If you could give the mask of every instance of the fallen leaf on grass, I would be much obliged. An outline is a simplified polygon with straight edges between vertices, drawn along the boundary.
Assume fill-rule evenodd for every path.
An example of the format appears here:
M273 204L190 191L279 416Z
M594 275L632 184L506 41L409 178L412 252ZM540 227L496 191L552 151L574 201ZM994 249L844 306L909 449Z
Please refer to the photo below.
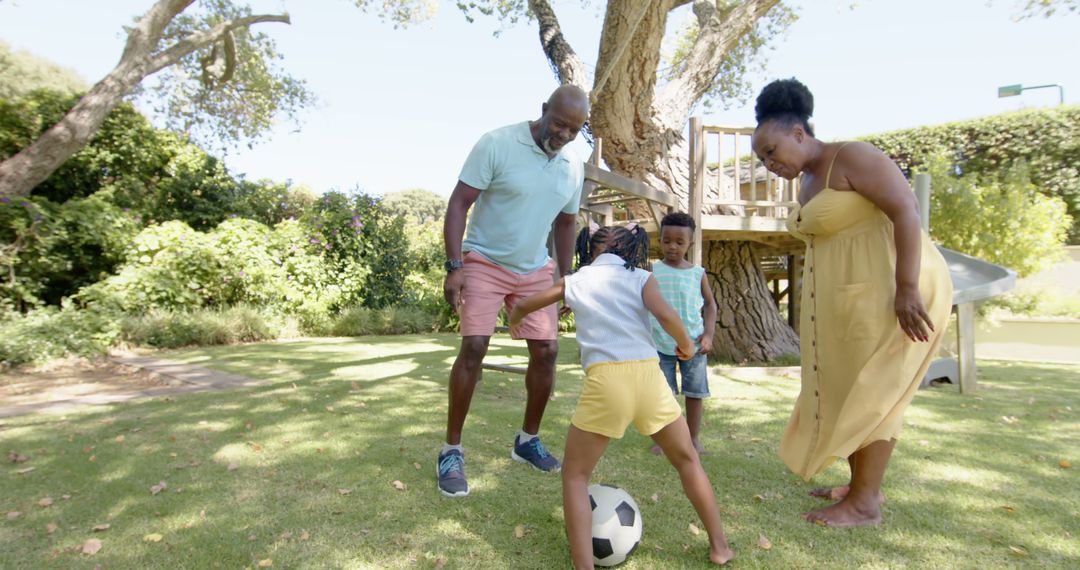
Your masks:
M115 438L115 442L118 443L123 443L125 440L125 436L123 435L119 435Z
M238 465L235 463L233 463L232 462L228 464L227 469L229 471L233 471L237 469L238 469Z
M351 384L351 391L356 391L360 390L360 386L359 385L356 381L352 381Z
M46 508L50 507L53 503L53 499L49 497L45 497L41 499L37 503L41 508Z
M20 475L24 475L29 473L35 470L37 468L35 467L27 467L29 468L25 468L15 471L16 474Z
M46 524L46 528L47 534L54 534L57 529L58 531L58 527L55 523L51 523L51 522Z
M1063 469L1069 469L1073 466L1072 465L1070 461L1062 459L1064 460L1059 461L1059 467Z
M160 481L158 484L154 485L150 488L150 492L152 496L158 494L166 489L167 489L167 485L165 481Z
M1010 553L1016 556L1023 557L1028 555L1028 552L1024 547L1008 546Z
M99 532L107 530L112 527L111 526L110 524L105 523L103 524L99 524L92 527L92 532Z
M102 547L101 541L97 539L89 539L84 542L81 548L81 553L85 555L93 555L100 551Z
M143 541L148 542L160 542L163 538L162 534L155 533L151 533L153 534L148 534L143 537Z
M399 480L393 480L392 484L396 490L403 491L407 489L406 484L405 484Z
M764 550L768 550L772 548L772 543L763 533L759 533L757 545Z
M268 568L273 566L273 562L272 559L263 559L265 560L260 560L258 563L258 567L261 568Z
M762 502L766 499L765 498L763 495L754 495L753 498L755 501Z
M658 494L654 493L650 498L653 503L657 503L659 499L659 498Z
M519 539L524 537L525 535L525 529L523 525L517 525L514 530L514 536Z
M700 530L695 524L691 523L689 525L689 531L692 535L697 536L699 535L701 531Z
M340 488L337 490L340 495L347 495L351 494L352 490L350 489Z
M1012 513L1016 512L1016 511L1015 507L1010 506L1006 505L1003 505L999 507L1007 512Z
M333 406L328 406L325 406L326 411L331 412L335 411L334 410Z
M63 500L68 500L72 497L71 496L70 494L65 494L61 496L62 501Z
M28 461L31 457L27 455L22 454L15 452L9 452L9 457L12 463L22 463Z
M18 511L11 511L7 513L6 514L6 519L9 520L14 520L21 516L22 513Z
M447 563L447 559L440 557L434 561L434 566L432 566L436 569L440 569L444 567Z
M420 463L416 462L413 463L414 467L416 470L420 470L422 467Z
M310 535L307 531L303 531L302 533L301 531L300 537L299 537L301 541L305 541L309 540L310 536Z
M816 519L812 522L817 525L820 526L824 526L822 527L828 526L826 522L820 519Z
M1020 421L1019 420L1018 418L1014 416L1002 416L1002 421L1003 421L1007 424L1014 424Z
M96 462L96 455L91 455L88 459L89 462Z

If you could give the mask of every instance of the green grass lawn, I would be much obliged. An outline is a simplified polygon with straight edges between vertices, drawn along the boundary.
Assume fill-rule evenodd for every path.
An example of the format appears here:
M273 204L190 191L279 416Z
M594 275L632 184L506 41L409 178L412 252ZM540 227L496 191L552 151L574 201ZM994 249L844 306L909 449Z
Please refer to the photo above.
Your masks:
M20 516L0 519L0 568L256 568L270 560L273 568L567 568L559 479L512 462L508 448L521 420L525 398L522 377L486 371L464 432L472 495L458 501L441 497L434 484L435 456L445 430L446 378L458 341L451 335L301 341L164 352L163 356L266 379L271 385L255 389L212 393L0 420L0 517L15 510ZM886 481L885 523L881 527L840 530L809 525L798 514L825 503L806 496L810 486L788 472L775 453L799 385L791 377L741 381L712 375L703 437L711 453L702 460L716 491L738 568L1080 568L1080 491L1077 468L1063 469L1059 461L1080 462L1080 367L980 362L980 393L962 398L952 386L922 391L912 406ZM625 487L640 503L645 527L644 544L623 567L630 569L707 567L707 537L689 531L700 524L667 462L648 453L648 441L630 429L624 440L614 442L595 473L595 480ZM574 341L563 340L556 396L548 408L542 435L559 456L581 380ZM524 361L524 346L496 339L491 360ZM820 477L817 484L839 484L846 480L846 467L836 465ZM103 548L92 556L77 552L88 539L99 539ZM9 452L32 456L28 462L12 463ZM758 547L759 534L773 543L769 550ZM154 495L150 489L164 480L168 487Z

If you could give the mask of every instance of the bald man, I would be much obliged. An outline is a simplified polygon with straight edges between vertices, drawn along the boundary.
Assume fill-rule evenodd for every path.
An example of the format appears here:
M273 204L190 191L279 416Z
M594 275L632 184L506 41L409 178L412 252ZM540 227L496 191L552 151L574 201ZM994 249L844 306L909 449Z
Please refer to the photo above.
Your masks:
M461 433L500 308L551 286L556 263L548 257L547 238L554 224L554 240L560 276L569 273L575 238L575 224L584 176L583 162L564 146L576 138L589 114L586 92L574 86L561 86L550 95L538 120L517 123L488 132L476 143L465 162L449 203L444 223L446 260L445 297L460 316L461 345L450 375L448 419L445 444L438 455L438 489L448 497L463 497L470 493L465 474ZM529 359L526 377L527 402L521 430L514 436L511 458L545 472L559 472L561 463L545 449L537 434L553 386L557 351L557 311L554 305L529 315L517 333L528 345ZM466 216L473 209L464 240Z

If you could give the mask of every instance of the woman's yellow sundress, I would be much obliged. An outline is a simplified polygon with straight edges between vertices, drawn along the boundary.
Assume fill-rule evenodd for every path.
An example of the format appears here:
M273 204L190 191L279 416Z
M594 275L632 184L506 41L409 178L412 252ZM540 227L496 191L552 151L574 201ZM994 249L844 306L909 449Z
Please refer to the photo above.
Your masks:
M825 188L786 220L789 231L807 243L802 285L800 331L802 380L801 391L781 442L779 454L792 471L808 480L839 458L844 458L875 441L895 438L901 429L903 413L910 403L938 349L951 310L953 289L947 264L926 233L922 232L919 290L934 328L928 342L912 342L899 326L894 308L896 251L891 220L870 201L855 191L838 191L828 187L833 164L829 165Z

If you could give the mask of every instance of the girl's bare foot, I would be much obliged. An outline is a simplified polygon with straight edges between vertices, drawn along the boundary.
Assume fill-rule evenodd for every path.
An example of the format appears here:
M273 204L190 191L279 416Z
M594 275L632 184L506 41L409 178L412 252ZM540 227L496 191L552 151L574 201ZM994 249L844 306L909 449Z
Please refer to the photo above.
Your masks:
M883 500L880 494L873 499L860 501L854 498L846 497L833 505L807 513L802 514L805 520L824 526L843 528L857 526L867 526L880 524L881 520L880 506Z
M726 546L718 548L713 547L710 551L710 561L715 564L719 565L723 565L725 564L734 558L734 554L730 547Z

